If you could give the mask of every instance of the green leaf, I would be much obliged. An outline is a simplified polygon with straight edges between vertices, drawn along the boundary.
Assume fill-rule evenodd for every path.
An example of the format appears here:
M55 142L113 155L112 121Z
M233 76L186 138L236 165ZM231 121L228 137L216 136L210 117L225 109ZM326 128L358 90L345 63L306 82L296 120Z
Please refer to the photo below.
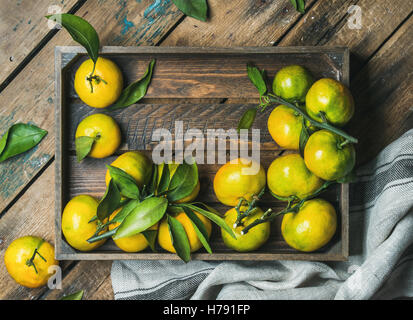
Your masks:
M209 236L205 226L201 219L189 208L183 207L183 209L185 213L191 221L198 238L203 245L205 249L206 249L208 253L212 254L212 251L210 246L208 242Z
M177 254L184 262L188 262L190 259L190 246L187 234L182 224L175 218L170 215L167 215L167 219L169 232L172 240L172 244L175 249Z
M60 24L67 30L74 40L83 46L94 63L97 62L100 43L98 35L95 29L85 20L75 15L65 13L63 14L56 14L47 16L45 17Z
M128 214L119 227L114 237L116 239L132 236L142 232L157 223L164 215L168 206L168 202L166 198L151 197L141 202Z
M108 170L111 177L113 179L121 194L127 198L132 199L139 199L140 195L139 188L137 184L135 179L123 170L119 168L107 165Z
M146 231L142 231L142 233L148 243L150 247L153 252L156 252L155 244L156 242L157 234L158 234L157 230L144 230Z
M304 152L305 146L311 134L311 133L308 127L307 127L305 119L302 116L302 128L300 133L299 142L299 151L302 157L304 157Z
M169 190L171 190L167 195L167 197L170 202L174 202L184 198L191 194L195 188L198 182L198 168L195 162L191 165L185 161L178 166L170 182L169 186Z
M107 109L111 111L127 107L137 102L145 96L150 83L152 78L153 69L155 62L154 58L149 64L143 77L139 80L131 84L126 88L122 92L120 96L117 101Z
M76 153L77 157L77 161L80 162L89 154L92 148L95 141L95 138L87 136L80 136L82 137L78 137L75 139Z
M294 7L297 11L303 14L305 13L305 1L303 0L290 0L290 1Z
M136 207L140 202L139 200L138 200L135 199L131 200L126 204L122 207L121 211L117 213L117 214L111 221L111 223L118 223L116 222L122 223L122 222Z
M172 0L174 3L178 8L180 10L186 15L205 22L207 19L207 12L208 8L206 0Z
M257 112L257 108L254 107L249 109L244 113L239 122L237 130L238 130L238 132L242 129L249 129L251 128L256 116Z
M170 176L169 165L164 163L161 165L162 171L159 183L157 188L157 192L160 193L162 193L169 189L168 188L170 184Z
M149 194L154 194L156 190L158 182L158 167L156 164L152 164L152 174L150 180L149 179L148 190Z
M84 293L84 292L85 291L81 290L77 292L63 297L59 300L82 300Z
M220 227L226 231L228 233L235 239L237 239L236 238L232 230L226 223L223 218L212 212L203 209L192 204L182 204L180 205L182 208L186 207L203 215L215 223Z
M265 75L264 70L260 71L257 67L250 65L252 64L247 64L247 70L248 76L250 80L258 90L261 97L263 95L267 92L267 88L264 75Z
M107 188L105 194L99 204L97 210L97 215L98 219L102 222L108 217L117 209L119 208L119 205L121 200L121 196L118 188L116 184L113 179L111 179Z
M16 155L20 154L29 150L36 146L44 137L48 132L33 125L27 124L19 123L11 126L7 131L2 137L0 141L0 163Z

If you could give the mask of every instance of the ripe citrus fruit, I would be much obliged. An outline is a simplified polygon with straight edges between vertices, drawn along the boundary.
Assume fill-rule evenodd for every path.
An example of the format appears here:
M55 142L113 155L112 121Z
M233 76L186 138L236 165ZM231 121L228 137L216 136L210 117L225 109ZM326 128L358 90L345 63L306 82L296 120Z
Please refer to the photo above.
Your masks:
M10 275L18 284L31 288L36 288L45 285L50 277L54 273L53 270L49 270L50 267L59 263L55 258L55 252L52 245L39 237L31 236L24 236L13 241L9 246L5 252L4 259L7 270Z
M92 218L96 216L98 204L98 201L94 198L88 195L79 195L70 200L67 204L63 212L62 219L62 231L68 243L73 247L81 251L90 251L99 247L107 240L105 239L92 243L86 241L95 234L98 225L98 221L89 222Z
M174 202L177 203L186 203L191 202L196 199L199 193L200 189L200 183L198 179L198 182L193 191L187 196L177 201ZM170 176L171 180L176 171L179 165L180 164L173 163L169 163L168 165ZM158 185L159 183L162 175L163 169L165 164L163 163L158 165Z
M136 181L139 187L148 184L151 177L152 171L152 161L146 157L143 153L135 151L126 152L121 155L110 164L113 166L121 169L133 177ZM108 170L105 177L106 185L108 185L111 178Z
M273 92L277 95L290 102L304 102L307 93L314 81L313 77L307 69L301 66L295 65L290 65L279 70L274 78L273 83Z
M302 116L297 113L291 108L284 105L281 105L273 109L268 119L268 129L271 136L278 145L283 148L294 150L299 150L299 141L300 135L302 128Z
M200 249L202 245L196 233L192 223L188 216L183 212L179 212L174 216L183 226L187 235L189 241L190 247L190 252L194 252ZM159 227L158 236L158 242L161 247L167 251L174 253L176 253L176 251L172 244L171 236L169 230L169 228L166 217L161 222ZM194 212L203 223L206 229L209 237L211 235L212 227L210 220L205 217L197 212Z
M95 108L104 108L114 103L119 97L122 91L123 83L123 77L121 71L117 65L112 61L103 57L99 57L97 60L95 69L92 76L94 62L90 59L84 61L77 70L75 75L74 86L76 92L81 100L88 105Z
M258 225L250 229L246 234L242 235L241 231L247 226L263 215L263 212L260 208L256 207L253 213L242 220L242 225L235 228L233 227L235 222L237 218L237 213L235 208L228 210L225 215L225 221L231 228L236 238L237 239L232 238L225 230L221 229L222 238L226 246L240 252L247 252L251 251L256 250L264 244L268 240L270 233L270 222L266 222ZM240 207L241 212L246 210L248 208L245 206Z
M148 243L145 237L141 232L139 234L128 237L118 239L114 240L115 244L122 250L126 252L138 252L142 251L148 247ZM109 224L108 229L113 230L121 224L119 222L115 223ZM119 208L111 214L109 219L111 220L120 212L122 208ZM158 223L148 229L149 230L158 230Z
M284 155L277 158L272 162L267 172L267 176L268 186L271 192L277 196L285 198L292 196L302 199L312 194L323 185L323 181L307 169L303 159L299 154L287 154L289 155Z
M333 206L327 201L318 198L306 201L297 213L291 213L285 214L282 221L281 230L284 240L292 247L298 250L308 252L314 251L322 247L330 241L336 230L337 223L336 212Z
M230 206L236 206L241 198L251 201L254 195L258 195L265 186L266 182L265 172L262 166L256 162L240 158L231 161L222 166L215 175L213 184L215 193L219 201L224 204Z
M95 158L103 158L112 155L120 145L121 139L121 133L118 125L112 117L104 114L92 114L81 121L78 126L76 132L75 137L87 136L96 139L88 156Z
M355 150L353 144L340 145L346 140L338 135L327 130L321 130L312 134L308 140L304 150L304 157L305 163L309 170L319 177L325 180L335 180L343 177L350 173L354 167L355 163Z
M333 79L328 78L324 78L315 82L311 87L306 96L306 109L309 116L322 123L322 117L320 116L320 112L324 113L325 117L329 123L339 126L344 126L352 117L354 113L354 101L349 89L339 82Z

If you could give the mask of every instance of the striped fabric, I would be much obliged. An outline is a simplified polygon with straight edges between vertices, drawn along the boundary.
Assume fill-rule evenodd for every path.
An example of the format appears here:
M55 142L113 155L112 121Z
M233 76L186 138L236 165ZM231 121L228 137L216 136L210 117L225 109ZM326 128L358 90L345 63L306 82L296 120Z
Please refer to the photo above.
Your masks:
M411 130L383 150L373 161L357 171L357 181L350 186L350 259L345 262L324 263L301 261L245 262L215 262L193 261L187 264L177 261L114 261L112 268L112 283L116 299L159 299L164 300L187 299L389 299L413 296L413 131Z

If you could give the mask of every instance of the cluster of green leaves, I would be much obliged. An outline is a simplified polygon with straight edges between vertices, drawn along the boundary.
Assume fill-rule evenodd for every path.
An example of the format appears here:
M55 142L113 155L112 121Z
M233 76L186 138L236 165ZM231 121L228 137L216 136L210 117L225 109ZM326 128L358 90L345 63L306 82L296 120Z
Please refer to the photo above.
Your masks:
M179 165L171 178L168 165L162 164L162 171L154 164L150 181L140 190L133 177L121 169L107 165L111 178L110 182L103 197L98 206L96 217L99 221L99 225L94 235L87 241L94 242L109 237L116 239L127 237L142 233L145 237L154 252L157 230L148 230L163 218L167 219L172 243L179 257L186 262L190 260L190 249L188 237L182 224L174 217L176 213L183 212L187 215L191 222L197 235L207 252L212 253L208 240L208 234L205 226L195 212L203 215L234 236L232 231L215 210L202 203L188 203L176 204L175 202L189 196L195 188L198 182L198 169L196 163L190 164L186 162ZM104 232L108 225L113 223L120 223L120 225L112 230ZM114 219L107 221L111 214L120 207L121 209Z
M186 15L205 22L207 19L207 14L208 8L207 1L205 0L172 0L179 10L180 10Z
M25 152L31 149L37 145L44 137L48 132L45 130L41 129L34 125L28 124L18 123L13 125L5 132L0 140L0 163L14 156Z

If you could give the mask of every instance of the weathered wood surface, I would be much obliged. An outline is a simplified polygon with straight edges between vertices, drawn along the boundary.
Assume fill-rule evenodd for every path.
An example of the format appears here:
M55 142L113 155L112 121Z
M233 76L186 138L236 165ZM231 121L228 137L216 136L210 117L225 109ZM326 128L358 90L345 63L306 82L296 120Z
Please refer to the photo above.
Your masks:
M68 12L82 1L74 0L66 0L53 2L49 0L18 0L0 0L0 63L2 67L0 74L0 84L2 84L6 79L41 42L46 35L52 30L48 28L48 23L44 16L57 11L64 12Z
M364 162L373 158L379 149L413 126L413 111L407 108L411 105L411 76L408 72L410 49L404 52L411 25L406 25L406 19L412 12L408 1L401 0L389 1L382 0L336 1L311 1L310 8L304 16L288 11L295 16L291 21L283 20L283 28L279 26L282 16L278 7L290 8L287 1L244 1L226 15L224 9L231 10L231 4L226 1L209 0L210 5L217 9L211 9L211 20L207 23L201 23L191 18L185 18L172 33L163 39L165 32L155 39L162 39L162 45L178 45L181 37L181 45L194 46L269 46L273 43L284 45L315 45L319 44L349 46L352 53L352 84L358 83L363 89L357 94L373 113L378 104L378 124L373 124L366 116L359 128L355 122L348 128L356 135L366 125L373 126L370 131L365 130L362 140L366 139L367 152L359 150ZM11 124L18 120L31 121L34 113L19 112L19 117L13 117L14 110L19 104L14 99L19 91L23 106L37 105L50 111L53 103L47 104L47 99L54 96L51 90L40 99L33 99L41 90L22 84L31 73L50 72L48 76L35 78L42 82L40 88L52 88L52 76L53 46L58 45L72 45L72 40L59 41L44 47L37 56L46 49L49 54L43 56L43 64L31 62L20 74L24 73L8 92L7 99L3 99L4 92L0 93L0 128L2 132ZM87 299L113 298L109 273L110 265L98 262L94 271L102 275L102 282L87 281L91 262L81 262L73 268L63 281L64 290L47 292L25 289L16 285L5 272L4 268L0 270L1 279L8 282L2 288L1 299L18 299L59 298L63 295L72 293L73 280L80 285L75 289L85 289ZM131 45L135 42L130 39L140 27L143 40L156 44L150 37L156 32L159 19L147 29L142 22L139 27L127 28L131 24L119 22L118 30L126 29L125 35L113 32L112 16L105 12L105 26L101 25L99 15L104 11L114 13L138 25L137 20L144 15L144 9L156 1L142 1L142 5L137 12L134 6L136 1L87 1L84 6L97 13L91 21L91 13L81 12L97 28L105 45ZM54 171L48 167L0 219L0 225L4 223L4 232L14 229L17 236L29 233L17 223L20 217L30 225L42 218L38 215L53 215L53 192L50 187ZM40 170L39 160L30 162L32 158L39 158L40 152L34 152L12 160L18 164L13 168L1 169L0 207L4 208ZM349 30L347 26L348 6L355 3L363 9L363 27L358 30ZM50 228L42 224L36 234L51 239ZM35 202L37 191L42 189L51 191L40 203ZM398 126L393 125L384 133L383 120L391 122L394 116L399 122ZM389 85L385 91L397 93L390 96L380 93L383 101L376 98L383 85ZM49 209L34 214L29 210L23 210L31 205ZM14 236L9 236L0 246L3 251ZM263 12L270 5L275 5L266 16ZM364 71L374 71L371 76L362 76ZM262 18L245 20L248 15ZM7 233L0 233L0 239L6 239ZM269 24L269 19L278 14L279 19L274 18ZM52 152L53 138L48 143ZM249 25L253 25L254 32L249 32ZM4 185L9 194L5 198ZM98 8L97 3L101 3L103 8ZM172 25L182 20L181 16ZM63 37L61 31L56 36ZM404 58L400 61L397 54ZM45 118L47 123L52 118ZM21 166L28 161L29 165ZM31 164L35 167L29 170ZM19 179L13 180L14 175Z

